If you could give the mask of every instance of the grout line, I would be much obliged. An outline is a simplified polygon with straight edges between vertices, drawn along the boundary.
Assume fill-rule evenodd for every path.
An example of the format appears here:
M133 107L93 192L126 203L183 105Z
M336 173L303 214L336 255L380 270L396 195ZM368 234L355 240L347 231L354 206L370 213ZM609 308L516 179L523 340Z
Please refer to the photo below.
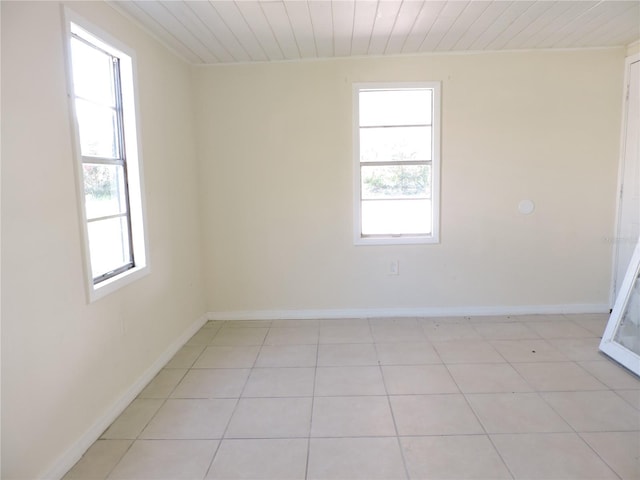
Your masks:
M256 363L263 345L264 345L264 339L266 339L267 334L264 335L263 341L254 359L253 364L245 380L242 388L238 396L235 400L235 404L230 416L226 423L225 427L220 437L218 444L212 457L208 468L205 474L205 479L210 471L216 458L222 444L226 437L228 429L235 414L245 389L251 377L251 373ZM224 327L224 323L223 326L216 333L213 338L217 335L220 330Z
M485 436L491 444L494 450L511 476L512 479L516 479L515 474L504 459L502 454L495 444L491 436L487 431L486 427L469 401L467 394L463 391L450 370L448 364L444 364L444 365L452 380L455 384L464 399L467 406L474 416L482 429ZM520 373L516 371L517 374L521 377ZM505 357L505 362L508 364ZM492 348L497 351L495 347ZM503 355L499 352L498 352L501 356Z
M286 328L288 327L273 327L273 322L267 327L261 345L227 345L231 347L259 347L251 368L241 367L203 368L207 370L249 370L238 397L186 397L178 399L220 399L235 400L235 404L220 438L210 438L178 439L187 440L218 441L207 471L208 476L222 444L226 440L277 439L307 439L307 453L305 469L305 479L309 474L311 439L368 438L396 438L401 455L406 477L409 478L408 468L401 442L402 438L464 436L483 436L487 437L512 477L513 473L507 464L493 441L492 436L507 435L555 434L576 435L615 475L619 476L613 467L608 464L582 436L588 433L601 433L605 431L581 432L565 419L542 395L549 393L593 392L610 391L636 411L638 407L625 399L618 392L600 380L576 360L562 360L510 362L498 351L505 361L501 362L486 362L445 363L422 327L421 329L427 340L416 342L377 342L373 334L372 319L367 319L367 325L372 341L364 343L355 343L355 345L373 345L377 360L377 364L363 365L343 365L329 366L325 368L379 367L385 394L367 395L316 395L316 383L319 366L320 345L334 346L338 345L348 347L351 343L341 343L321 344L320 339L321 322L315 326L318 333L315 344L289 344L270 345L266 343L269 333L272 329ZM482 429L483 433L471 434L400 435L391 402L392 397L397 396L389 393L383 367L414 367L443 365L458 389L458 394L462 395ZM243 397L252 374L256 370L270 368L314 368L313 387L311 398L311 412L309 420L309 430L307 436L258 437L226 438L231 421L236 413L241 399L246 398L310 398L304 395L286 396ZM316 398L345 397L386 397L394 427L395 435L356 435L334 436L312 436L313 416ZM510 393L534 394L557 415L565 422L569 430L561 432L533 432L529 431L519 432L487 433L487 429L472 406L468 397L472 395L492 395ZM470 365L509 365L530 388L531 392L463 392L449 369L456 365ZM572 363L577 365L586 373L600 382L604 388L595 390L540 390L533 387L514 366L525 364ZM194 347L202 347L202 350L191 363L191 367L171 368L175 370L185 370L166 397L155 398L138 396L133 400L160 400L160 405L136 435L131 439L114 438L104 439L102 434L98 440L127 440L131 442L109 471L108 476L114 471L137 441L163 441L178 440L169 438L157 439L141 439L141 435L166 404L186 376L192 371L204 370L194 366L208 348L212 346L228 347L226 345L213 345L212 343L224 326L240 328L265 328L261 325L251 325L237 326L230 322L221 321L214 326L215 331L206 345L190 345ZM429 363L394 365L381 365L379 346L383 344L404 344L406 343L425 343L432 346L441 363ZM264 347L296 347L315 345L315 364L311 366L258 367L257 362ZM537 339L524 339L506 340L523 342L541 340L550 345L554 350L562 351L549 342L550 337L541 337ZM398 394L398 396L450 395L453 393L432 393L416 394ZM501 340L478 339L478 341L486 342L493 346L493 342ZM145 386L145 390L156 379L157 375ZM567 340L579 339L583 337L566 337ZM205 328L213 329L205 324L196 334ZM619 432L635 432L636 430L621 430ZM164 366L158 374L168 368Z
M382 365L380 364L378 347L378 343L374 341L373 345L378 362L378 368L386 395L387 402L394 428L396 441L398 446L405 474L405 478L409 479L410 476L407 464L398 429L394 411L391 402L391 398L388 391ZM370 318L368 322L371 337L375 340Z
M316 382L318 365L320 346L320 325L318 322L317 329L316 357L314 369L311 408L309 423L309 431L307 439L307 453L305 467L305 480L308 479L311 443L313 423L313 418L315 403L316 391Z

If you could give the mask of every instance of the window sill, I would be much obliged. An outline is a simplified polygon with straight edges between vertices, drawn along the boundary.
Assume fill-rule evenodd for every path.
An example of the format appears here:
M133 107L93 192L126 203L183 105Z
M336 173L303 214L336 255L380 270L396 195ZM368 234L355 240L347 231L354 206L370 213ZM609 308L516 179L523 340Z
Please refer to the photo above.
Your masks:
M120 289L149 274L150 270L148 264L130 269L114 277L104 281L96 285L92 284L89 287L89 303L92 303Z
M356 237L353 244L357 246L376 245L405 245L428 244L439 244L439 238L432 236L402 236L400 237Z

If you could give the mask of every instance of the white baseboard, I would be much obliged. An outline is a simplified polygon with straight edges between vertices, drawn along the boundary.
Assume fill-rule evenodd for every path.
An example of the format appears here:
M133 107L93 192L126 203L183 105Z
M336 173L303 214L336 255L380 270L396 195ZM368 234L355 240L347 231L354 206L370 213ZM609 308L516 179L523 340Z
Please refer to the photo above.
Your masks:
M261 320L286 319L312 319L406 317L477 316L495 316L518 315L549 314L608 313L610 307L605 304L567 304L563 305L504 306L452 307L385 308L327 309L305 310L264 310L242 311L218 311L208 312L207 316L209 320Z
M156 360L127 390L104 414L100 416L88 430L65 452L60 456L41 478L48 480L59 480L69 471L88 449L139 394L175 354L207 321L207 315L203 315L192 324L173 342L167 348Z

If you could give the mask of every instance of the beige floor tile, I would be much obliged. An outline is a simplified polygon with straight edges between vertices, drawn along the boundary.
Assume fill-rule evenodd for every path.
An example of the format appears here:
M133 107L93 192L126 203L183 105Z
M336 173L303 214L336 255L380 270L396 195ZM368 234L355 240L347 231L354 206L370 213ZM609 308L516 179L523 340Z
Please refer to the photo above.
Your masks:
M609 431L621 431L640 430L640 416L636 410L612 391L595 391L593 392L563 392L543 393L542 396L551 406L557 412L577 431L582 432Z
M526 340L499 340L491 341L492 344L507 361L512 363L535 362L549 362L566 361L570 359L544 339L528 339Z
M577 325L576 323L564 320L566 321L554 322L547 321L529 322L525 324L544 339L571 338L586 338L595 336L590 331Z
M185 345L209 345L221 327L203 327L195 334L191 338Z
M250 373L250 369L192 369L185 376L171 395L172 398L235 398L239 397Z
M448 324L467 325L471 325L472 317L464 316L436 316L434 317L424 317L418 318L418 323L421 325L435 325Z
M570 338L552 339L548 340L551 345L563 353L568 359L575 361L598 361L603 360L602 354L599 351L599 345L600 339L593 337L589 337L587 338Z
M477 323L473 325L475 329L485 340L507 340L530 339L534 339L539 338L539 335L529 328L526 324L517 322L502 323L494 322L489 322L487 323Z
M602 432L600 433L584 433L579 434L623 480L636 480L640 478L640 432Z
M601 339L603 335L606 328L607 321L605 321L594 319L592 320L577 321L578 325L590 331L594 336Z
M446 436L412 437L402 438L401 443L410 478L414 479L461 480L488 480L511 479L509 472L486 435L474 435L472 436Z
M471 409L468 405L463 395L457 394L441 394L437 395L422 395L394 396L390 397L391 404L399 435L438 435L477 434L484 433L482 427Z
M317 345L275 345L277 346L264 345L261 349L255 367L312 367L316 366L317 350Z
M511 365L504 363L496 363L494 364L452 364L447 367L450 373L460 389L464 393L487 393L510 392L529 392L533 390L516 370Z
M324 323L320 325L320 331L319 342L322 344L344 344L367 343L373 343L373 338L370 332L370 328L368 324L364 325L325 325Z
M616 390L615 392L628 403L640 411L640 390Z
M366 318L336 318L334 319L322 319L319 324L321 328L330 327L369 327L369 320Z
M316 345L318 342L318 327L314 326L301 326L299 327L289 327L271 328L264 341L264 345Z
M360 344L323 344L319 345L318 356L318 366L374 366L378 365L376 350L373 344L365 343Z
M304 479L307 459L308 439L235 439L233 440L223 440L220 446L206 478L213 480L259 479L264 480L291 480Z
M615 389L623 389L627 390L636 389L640 389L640 378L635 375L623 367L606 358L602 357L599 361L585 361L579 362L579 365L589 372L599 380L610 388Z
M223 320L208 320L203 326L202 328L221 328L226 322Z
M310 429L312 398L242 398L239 402L228 427L226 438L287 438L308 437Z
M529 314L527 315L515 315L511 317L515 320L513 321L524 322L555 322L555 323L567 321L569 320L562 314Z
M236 346L241 345L262 345L269 329L267 328L243 327L229 327L225 326L219 330L212 340L210 344L213 345Z
M468 317L471 324L477 325L475 324L498 323L516 323L518 318L513 316L507 315L477 315Z
M550 479L575 480L582 480L591 479L596 480L613 479L617 478L615 474L583 440L573 433L554 433L550 434L517 434L491 435L492 440L503 460L517 479L535 479L546 480Z
M355 397L319 397L314 400L311 435L315 437L345 437L368 436L395 436L395 429L387 396L357 396Z
M450 341L471 340L475 339L479 340L483 339L476 329L469 323L453 323L430 322L422 324L422 328L427 339L434 342L437 341Z
M237 400L225 399L168 399L141 434L139 438L148 439L221 439Z
M104 480L124 455L132 443L132 440L99 440L94 443L68 473L63 478L63 480Z
M204 351L205 347L204 345L184 345L165 366L165 368L191 368L196 360L201 354Z
M274 327L315 327L315 328L319 327L320 320L316 319L277 319L273 320L271 326Z
M387 390L390 395L432 394L443 393L459 393L459 390L445 366L441 365L421 365L419 366L384 366L382 369Z
M260 350L260 346L208 346L194 364L193 368L252 368Z
M187 371L186 369L167 369L165 368L158 373L154 378L143 390L139 395L138 398L167 398L185 375Z
M464 363L502 363L506 361L489 342L484 340L461 340L457 341L445 341L447 342L434 341L433 345L442 360L445 364Z
M308 480L398 480L406 478L401 454L397 439L393 438L343 438L327 439L315 438L310 441L308 476Z
M164 400L158 399L135 399L104 433L101 438L106 439L135 439L150 421L163 404Z
M109 480L201 480L205 476L219 441L207 440L139 440L134 443L124 457L109 476Z
M405 343L379 343L375 346L377 351L378 359L381 365L413 365L440 364L442 361L433 346L428 342L407 342Z
M419 325L418 319L410 317L398 317L396 318L382 317L380 318L369 318L368 321L370 326L391 326L410 327Z
M273 325L273 320L234 320L225 322L224 327L239 328L267 328Z
M423 330L417 325L403 325L392 324L388 325L372 325L371 328L372 335L376 343L408 342L426 340Z
M539 391L564 391L587 390L606 390L604 385L574 362L543 362L539 363L517 363L512 365L533 388Z
M283 397L312 396L314 388L315 368L305 368L291 367L289 368L254 368L245 387L243 394L244 397Z
M538 433L569 432L573 430L537 393L499 393L497 394L475 394L467 395L466 398L484 427L487 433Z
M603 314L588 314L566 315L564 316L583 328L588 330L597 337L601 338L605 330L609 318L609 314Z
M367 366L346 366L344 367L318 367L316 372L315 391L315 396L366 395L385 395L386 393L382 376L379 367Z

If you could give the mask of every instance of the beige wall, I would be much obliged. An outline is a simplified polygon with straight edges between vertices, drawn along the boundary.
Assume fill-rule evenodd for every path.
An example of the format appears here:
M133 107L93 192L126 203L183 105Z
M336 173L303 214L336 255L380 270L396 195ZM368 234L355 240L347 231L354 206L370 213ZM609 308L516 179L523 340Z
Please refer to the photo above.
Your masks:
M99 3L69 3L72 9L134 49L138 57L138 79L151 266L151 275L89 306L85 300L68 102L66 95L61 8L58 2L2 2L2 339L2 479L35 479L55 468L61 456L79 440L194 322L206 312L201 264L190 68L111 8Z
M627 46L627 56L635 55L636 54L640 54L640 40L637 40Z
M201 68L196 71L197 121L208 306L214 312L225 312L400 308L429 311L502 307L515 310L530 307L607 308L609 289L617 171L624 48L606 50L378 58ZM353 82L442 80L442 151L441 244L417 246L354 246L352 236L352 198L351 87ZM537 211L528 217L518 213L517 206L523 198L535 201ZM390 261L400 260L400 276L387 276Z

